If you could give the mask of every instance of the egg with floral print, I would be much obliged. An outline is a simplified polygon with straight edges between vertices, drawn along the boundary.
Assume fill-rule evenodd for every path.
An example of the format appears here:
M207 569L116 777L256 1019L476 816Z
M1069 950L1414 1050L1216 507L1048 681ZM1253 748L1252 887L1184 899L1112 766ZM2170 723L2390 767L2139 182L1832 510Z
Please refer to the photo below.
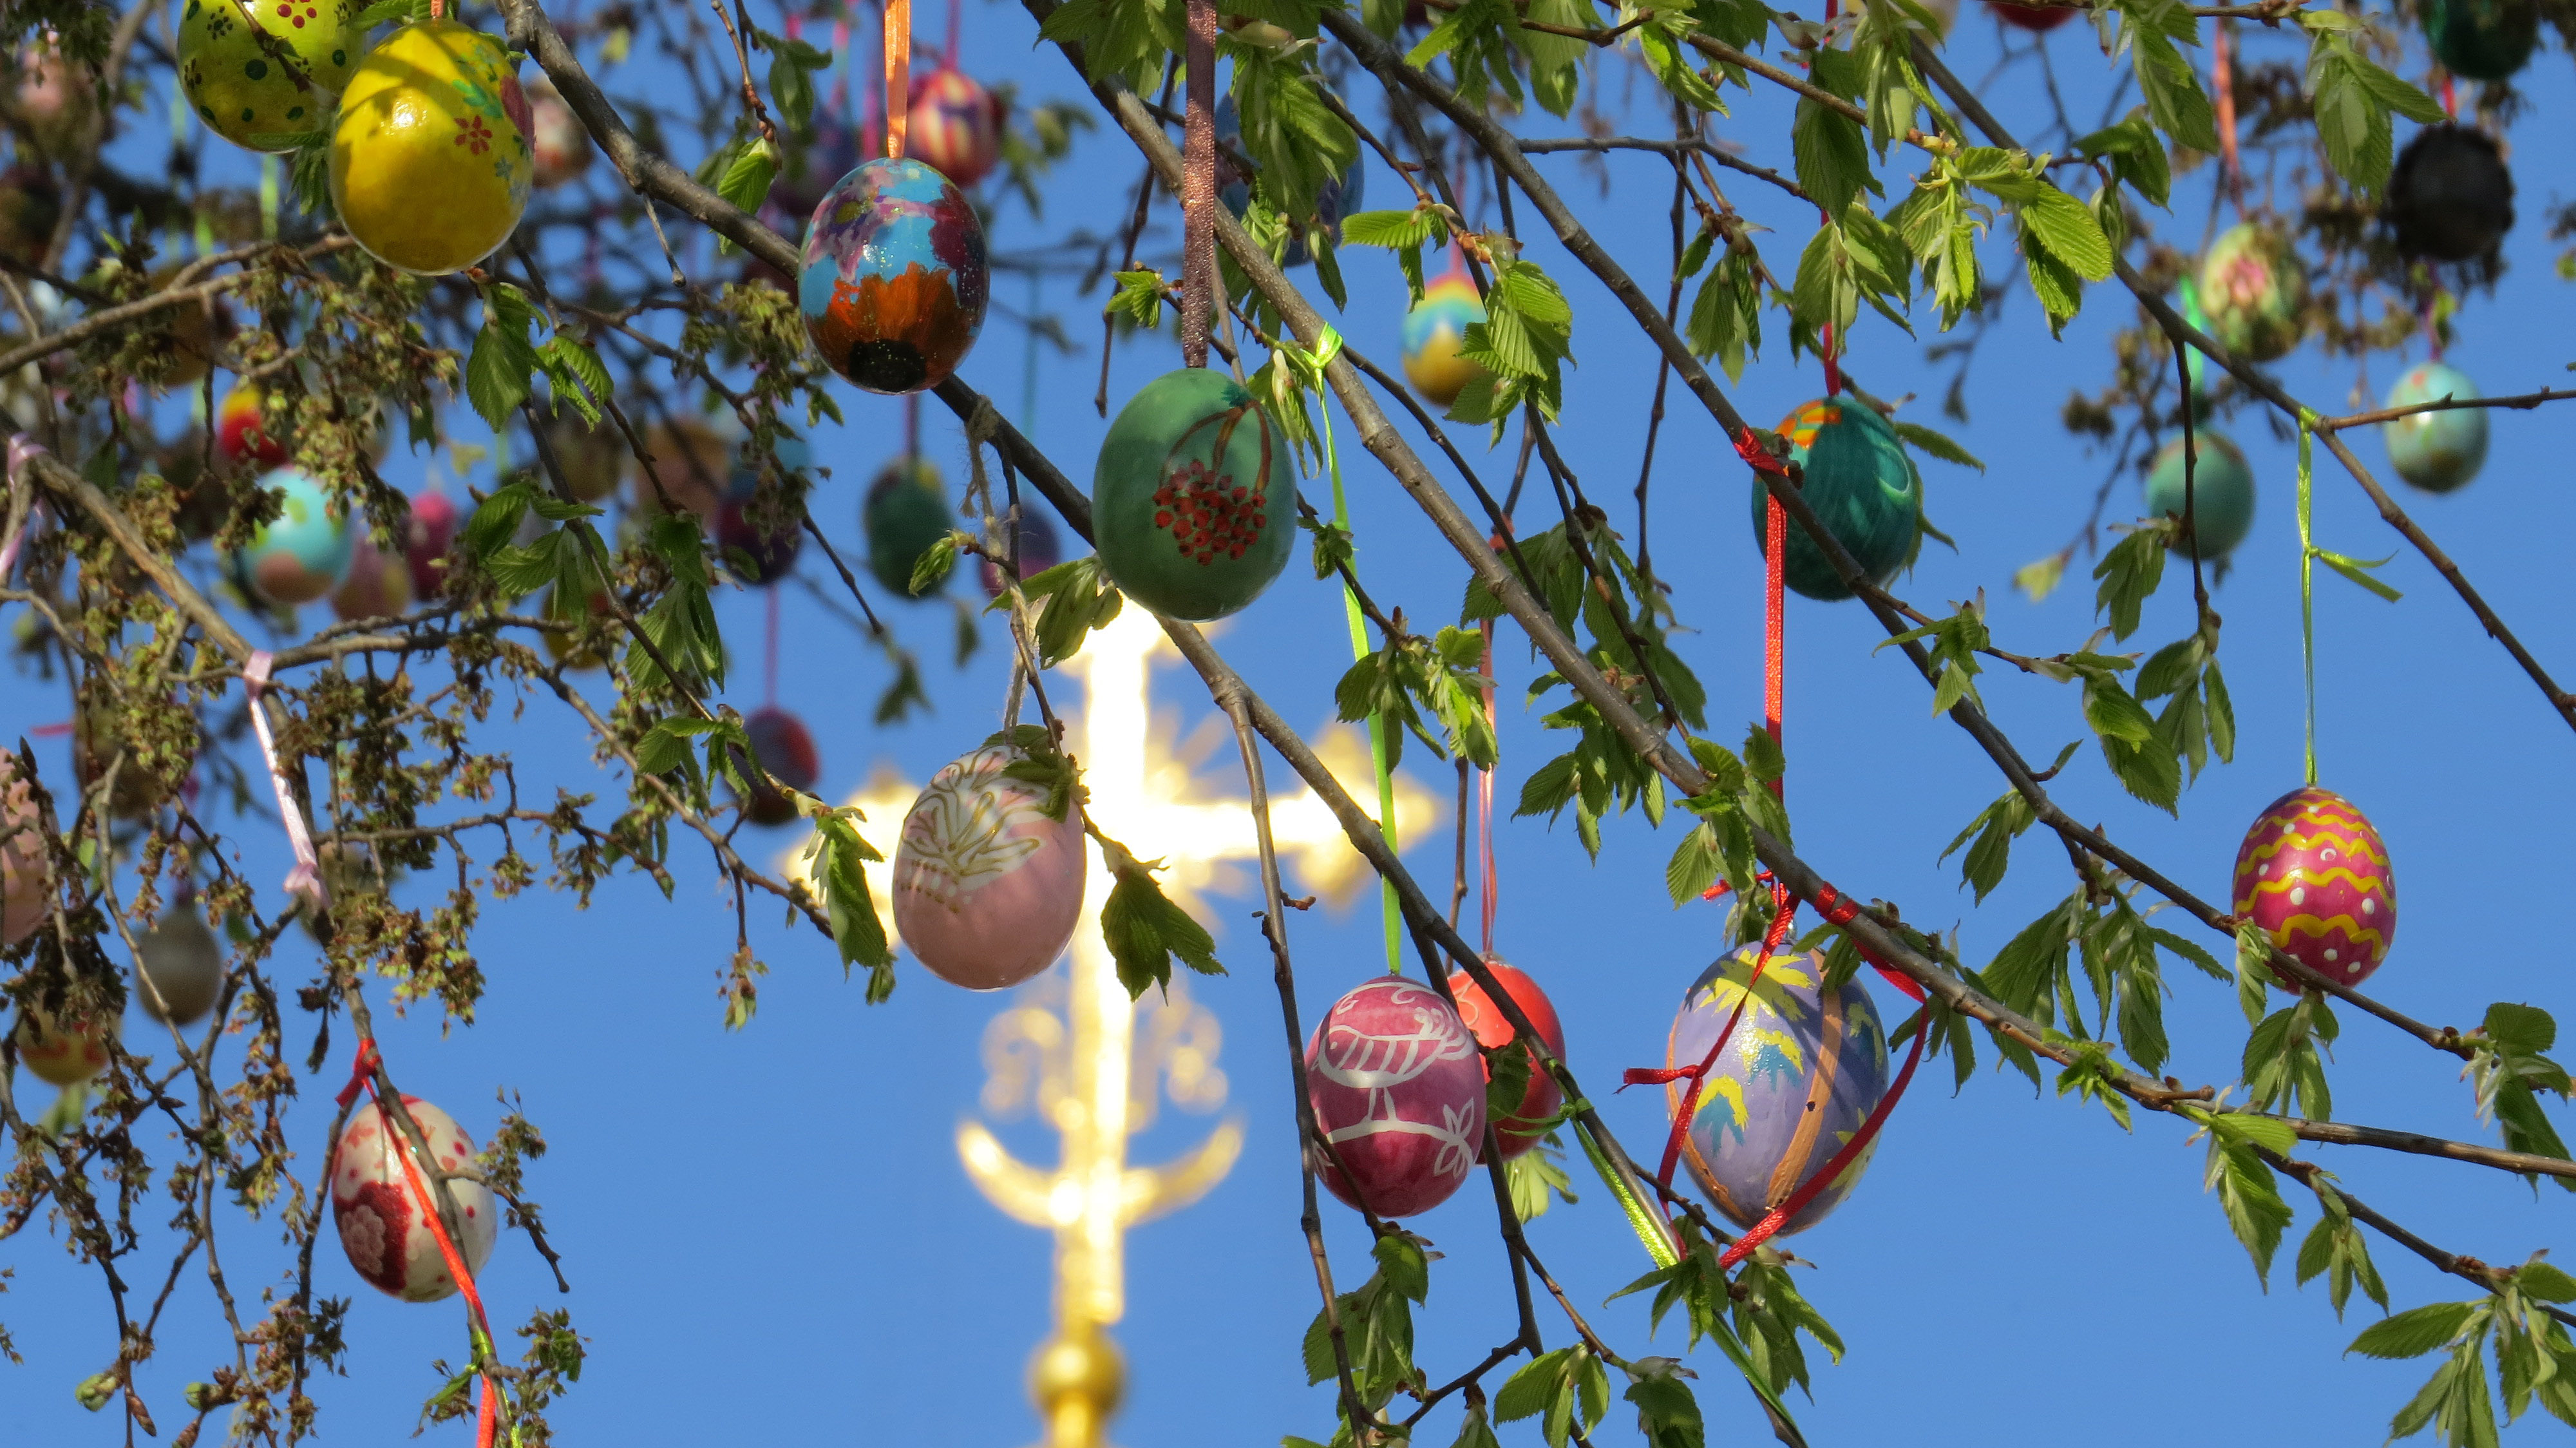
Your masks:
M329 191L344 228L368 253L401 270L426 275L452 274L481 261L508 240L525 209L533 178L530 104L516 75L516 63L497 40L454 21L435 20L399 29L363 58L342 94L329 153Z
M1474 1032L1430 984L1392 974L1376 976L1344 994L1327 1012L1308 1043L1304 1069L1316 1122L1333 1151L1318 1173L1327 1187L1344 1202L1388 1218L1412 1216L1432 1209L1455 1193L1479 1159L1486 1126L1486 1067Z
M2237 915L2269 932L2282 953L2344 985L2357 985L2380 967L2392 944L2398 914L2393 872L2384 842L2363 814L2341 795L2310 785L2283 795L2260 814L2240 847L2233 874L2232 907ZM2293 991L2304 987L2284 975L2281 982Z
M874 157L841 178L815 207L804 240L796 293L808 336L823 361L846 379L880 395L911 394L936 386L954 373L974 344L986 316L989 282L985 236L971 204L958 186L918 159Z
M1130 598L1167 617L1198 621L1221 618L1247 607L1285 570L1296 529L1296 478L1286 439L1257 400L1222 370L1182 367L1144 386L1122 409L1102 443L1095 469L1093 496L1097 551L1102 566Z
M1041 973L1066 948L1081 913L1086 861L1081 815L1065 801L1051 814L1046 787L1005 773L1027 756L1002 743L990 742L934 774L904 820L892 874L894 920L904 942L933 974L968 989L993 991Z
M406 1169L399 1129L374 1101L353 1113L333 1150L329 1176L333 1215L345 1254L360 1276L383 1292L410 1302L437 1302L459 1289L439 1246L429 1201L414 1183L429 1184L429 1173L415 1155ZM479 1273L493 1251L499 1223L495 1195L482 1183L459 1179L447 1183L456 1208L461 1239L453 1242L469 1273ZM445 1111L407 1094L402 1103L429 1146L436 1168L450 1171L468 1167L475 1151L471 1140Z

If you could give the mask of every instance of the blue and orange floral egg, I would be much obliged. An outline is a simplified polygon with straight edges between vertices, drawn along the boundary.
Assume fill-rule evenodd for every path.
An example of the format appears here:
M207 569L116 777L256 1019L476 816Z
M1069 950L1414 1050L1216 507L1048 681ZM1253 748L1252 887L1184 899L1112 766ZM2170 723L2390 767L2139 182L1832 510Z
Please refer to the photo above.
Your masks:
M2384 842L2361 812L2339 794L2311 785L2282 796L2259 814L2239 850L2233 871L2232 910L2270 933L2282 952L2321 974L2350 987L2369 977L2385 959L2394 937L2398 911L2393 872ZM2283 976L2283 984L2294 991L2303 987Z
M932 388L951 376L972 348L985 318L989 283L986 243L966 195L935 169L917 160L878 158L865 161L837 182L816 207L803 244L798 299L809 337L826 363L847 379L872 392L898 396Z
M1756 982L1752 977L1760 946L1750 944L1710 966L1689 989L1670 1031L1667 1064L1676 1069L1700 1066L1740 1003L1743 1014L1704 1079L1684 1141L1684 1164L1718 1209L1739 1227L1750 1227L1787 1200L1855 1136L1887 1091L1889 1070L1886 1034L1866 991L1854 981L1829 994L1822 989L1824 960L1819 952L1774 954ZM1780 1236L1806 1230L1832 1212L1854 1189L1875 1151L1874 1145L1783 1224ZM1668 1083L1667 1114L1679 1113L1691 1083Z
M1326 1164L1318 1175L1342 1201L1390 1219L1426 1212L1452 1196L1480 1159L1486 1124L1486 1068L1474 1032L1430 984L1402 976L1379 975L1346 993L1326 1012L1306 1047L1305 1072L1316 1123L1332 1146L1337 1166Z
M348 577L354 561L355 539L345 514L316 480L297 468L275 468L260 478L259 487L281 496L281 513L261 526L246 549L229 556L230 573L245 589L263 602L290 607L322 598L337 589Z

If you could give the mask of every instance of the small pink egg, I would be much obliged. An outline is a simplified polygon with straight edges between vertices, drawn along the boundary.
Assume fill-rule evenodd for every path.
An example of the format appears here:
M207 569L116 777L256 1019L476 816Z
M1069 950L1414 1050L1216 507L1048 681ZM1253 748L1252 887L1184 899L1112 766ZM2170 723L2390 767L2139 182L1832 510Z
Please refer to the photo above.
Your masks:
M1049 816L1043 790L1002 773L1022 756L1007 747L988 745L940 769L905 818L893 872L893 914L903 941L934 975L977 991L1004 988L1036 975L1065 950L1081 913L1087 857L1079 813L1068 807L1062 820Z

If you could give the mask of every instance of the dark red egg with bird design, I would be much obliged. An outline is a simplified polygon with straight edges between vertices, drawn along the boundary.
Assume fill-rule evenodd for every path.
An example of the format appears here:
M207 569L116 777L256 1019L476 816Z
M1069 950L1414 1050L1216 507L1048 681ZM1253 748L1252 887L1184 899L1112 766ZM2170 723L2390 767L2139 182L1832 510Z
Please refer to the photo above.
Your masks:
M1457 1191L1476 1163L1485 1127L1485 1070L1474 1033L1432 986L1403 976L1380 975L1351 990L1329 1008L1306 1051L1306 1079L1318 1126L1333 1148L1335 1161L1322 1164L1321 1180L1341 1200L1387 1218L1409 1217L1437 1206Z
M345 1253L360 1276L378 1289L409 1302L435 1302L459 1290L437 1241L429 1200L422 1194L430 1168L412 1156L395 1125L372 1101L354 1114L331 1151L330 1176L333 1215ZM459 1179L448 1182L458 1211L461 1239L452 1243L469 1273L479 1273L495 1245L499 1219L494 1194L481 1182ZM468 1167L475 1152L471 1140L445 1112L408 1094L402 1102L430 1148L436 1169L452 1171Z
M802 250L797 296L809 337L826 364L865 390L890 395L918 393L948 379L971 350L985 318L989 283L985 237L965 193L932 167L907 157L867 160L835 184L813 211Z
M1543 1139L1546 1122L1563 1103L1562 1089L1552 1074L1524 1046L1531 1071L1518 1105L1505 1118L1493 1121L1497 1142L1506 1158L1519 1156ZM1490 957L1484 962L1505 993L1535 1028L1550 1054L1562 1060L1565 1048L1561 1024L1549 998L1527 973ZM1516 1035L1514 1025L1470 974L1460 970L1448 980L1460 1016L1480 1045L1490 1051L1508 1045Z
M2398 914L2393 872L2384 842L2361 812L2339 794L2311 785L2282 796L2260 814L2240 847L2233 875L2232 908L2236 914L2268 931L2283 954L2346 986L2357 985L2378 969L2392 944ZM2284 975L2281 984L2294 991L2304 987Z

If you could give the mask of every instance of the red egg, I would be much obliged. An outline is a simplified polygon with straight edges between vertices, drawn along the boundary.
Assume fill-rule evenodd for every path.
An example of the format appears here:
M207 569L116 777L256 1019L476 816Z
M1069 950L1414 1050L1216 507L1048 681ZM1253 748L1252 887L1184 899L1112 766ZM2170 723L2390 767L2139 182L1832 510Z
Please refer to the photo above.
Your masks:
M429 1223L430 1205L413 1184L400 1152L409 1152L408 1143L396 1144L400 1132L373 1102L355 1112L334 1147L330 1167L332 1208L344 1251L361 1277L379 1289L409 1302L435 1302L458 1291ZM493 1250L499 1217L493 1192L480 1183L456 1179L448 1184L459 1214L462 1240L453 1243L470 1273L479 1273ZM402 1102L428 1143L440 1169L467 1167L475 1151L470 1139L444 1111L407 1094ZM427 1183L427 1169L414 1157L410 1163Z
M405 555L415 596L425 599L435 599L443 593L449 549L460 521L458 508L444 492L431 492L411 500L411 520Z
M1506 1159L1526 1152L1543 1137L1544 1131L1526 1133L1512 1129L1510 1122L1532 1123L1549 1119L1563 1102L1562 1089L1533 1056L1528 1085L1508 1121L1495 1121L1496 1137ZM1487 967L1538 1032L1551 1054L1561 1059L1564 1052L1563 1030L1550 1000L1536 982L1523 971L1497 960L1487 959ZM1500 1048L1514 1039L1515 1028L1472 977L1463 971L1452 975L1449 982L1460 1016L1483 1048Z
M2259 815L2240 848L2234 869L2232 910L2271 933L2282 952L2324 976L2355 986L2378 969L2392 944L2398 914L2393 872L2384 843L2365 817L2341 795L2309 785L2281 797ZM2294 991L2303 987L2283 975L2281 983Z
M744 723L753 756L768 777L799 791L811 791L820 776L819 754L809 730L792 713L769 704L749 714ZM797 803L789 794L765 784L756 785L743 808L753 824L774 827L792 822L798 815Z
M915 79L911 89L908 151L962 188L971 189L993 170L999 156L1000 109L983 87L959 71L946 66Z
M1328 1188L1345 1202L1389 1218L1415 1215L1437 1206L1456 1191L1476 1163L1485 1124L1485 1069L1475 1035L1431 985L1405 977L1384 974L1350 990L1327 1012L1306 1049L1306 1079L1317 1123L1334 1149L1340 1169L1326 1162L1320 1175Z
M970 989L987 990L1010 986L1042 972L1064 950L1081 915L1087 851L1079 812L1067 807L1061 820L1046 813L1046 794L1033 784L1002 773L1022 756L1007 747L988 745L940 769L904 820L893 872L893 914L902 940L934 975Z
M271 430L263 426L263 396L255 386L245 383L231 388L217 412L217 450L229 461L239 465L246 462L264 471L285 465L290 456L281 429Z

